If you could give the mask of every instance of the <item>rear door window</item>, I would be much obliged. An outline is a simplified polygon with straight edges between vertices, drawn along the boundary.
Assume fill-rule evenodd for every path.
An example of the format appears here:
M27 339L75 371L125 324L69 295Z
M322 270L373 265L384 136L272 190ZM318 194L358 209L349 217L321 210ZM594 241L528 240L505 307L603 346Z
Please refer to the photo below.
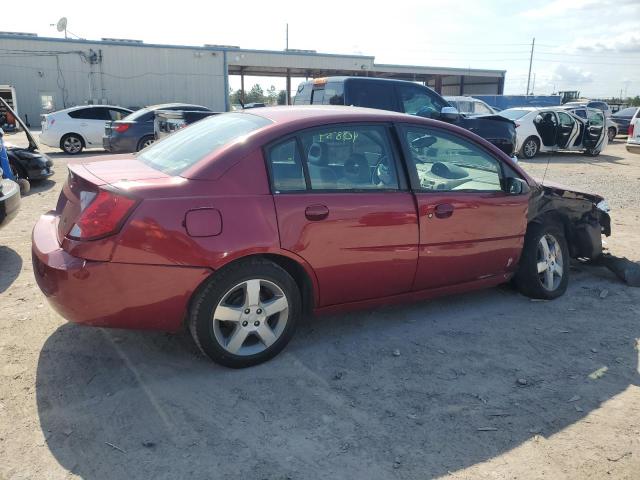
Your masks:
M393 82L384 81L371 81L356 79L346 81L346 88L348 92L347 104L349 105L393 111L400 111L396 102Z
M68 113L69 116L76 119L95 120L111 120L109 113L107 108L101 107L90 107L73 111Z
M279 193L283 191L297 191L306 189L306 184L296 139L292 138L276 145L269 149L268 156L270 171L274 193Z

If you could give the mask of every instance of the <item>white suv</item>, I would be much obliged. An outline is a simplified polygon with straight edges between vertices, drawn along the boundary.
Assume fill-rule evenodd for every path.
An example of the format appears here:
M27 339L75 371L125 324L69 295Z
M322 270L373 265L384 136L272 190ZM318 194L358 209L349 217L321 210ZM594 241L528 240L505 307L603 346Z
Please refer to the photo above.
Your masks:
M130 114L131 110L117 106L101 105L89 105L69 108L41 116L41 123L42 131L40 135L40 142L48 146L58 148L71 155L80 153L84 148L99 147L103 146L102 138L104 134L106 121L119 120Z
M633 153L640 154L640 109L638 109L630 121L628 132L628 136L626 146L627 151Z

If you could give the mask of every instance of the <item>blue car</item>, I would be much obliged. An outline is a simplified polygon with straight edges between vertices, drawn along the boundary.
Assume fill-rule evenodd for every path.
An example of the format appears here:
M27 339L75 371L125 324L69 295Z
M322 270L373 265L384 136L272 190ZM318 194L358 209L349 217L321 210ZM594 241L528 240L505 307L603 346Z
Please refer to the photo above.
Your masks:
M106 123L103 139L103 146L106 151L114 153L125 153L136 152L141 150L155 141L154 128L154 124L155 112L159 110L178 110L201 111L210 111L209 108L202 106L178 103L170 103L151 106L135 111L121 120L114 121Z

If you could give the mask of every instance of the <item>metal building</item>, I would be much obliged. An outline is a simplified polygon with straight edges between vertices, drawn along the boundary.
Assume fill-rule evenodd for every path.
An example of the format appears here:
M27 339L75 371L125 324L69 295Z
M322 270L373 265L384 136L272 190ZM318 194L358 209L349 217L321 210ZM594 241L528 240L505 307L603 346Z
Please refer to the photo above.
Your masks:
M102 103L133 107L176 101L205 105L217 111L229 110L229 75L240 75L243 83L245 75L285 77L289 86L293 77L313 77L335 75L352 75L394 78L423 82L445 95L478 94L503 94L505 71L377 64L372 56L326 54L313 51L288 50L282 51L252 50L220 45L186 46L147 44L137 40L103 39L99 41L39 37L34 34L0 32L0 84L14 85L20 114L32 126L38 125L40 114L76 105L91 103Z

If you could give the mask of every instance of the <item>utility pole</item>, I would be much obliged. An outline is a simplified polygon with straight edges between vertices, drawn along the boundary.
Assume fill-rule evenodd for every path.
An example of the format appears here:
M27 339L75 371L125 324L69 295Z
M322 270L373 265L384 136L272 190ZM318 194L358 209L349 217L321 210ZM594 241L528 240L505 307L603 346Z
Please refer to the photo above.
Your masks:
M536 78L536 74L534 71L533 77L533 81L531 91L532 94L536 93L535 92L535 84Z
M526 94L528 97L529 93L529 89L531 76L532 62L534 50L535 40L535 36L532 41L531 48L530 60L528 76L527 85L527 89Z
M289 38L288 31L288 23L286 23L286 50L290 49L289 48L289 44L288 39Z

